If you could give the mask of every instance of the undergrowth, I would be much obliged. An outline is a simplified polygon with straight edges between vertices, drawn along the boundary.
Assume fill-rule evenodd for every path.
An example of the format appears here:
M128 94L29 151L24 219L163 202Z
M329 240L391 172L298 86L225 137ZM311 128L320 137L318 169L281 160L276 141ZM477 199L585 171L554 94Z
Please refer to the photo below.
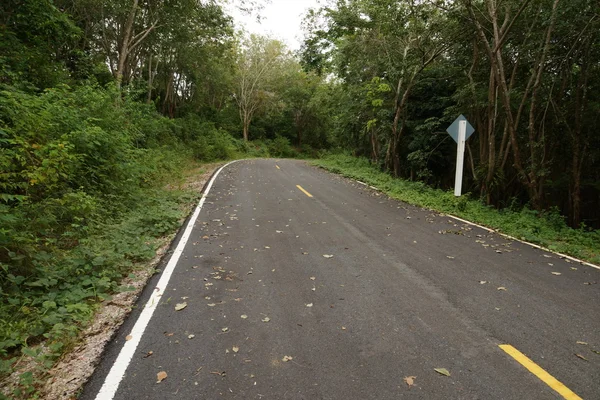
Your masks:
M555 210L538 212L525 207L518 210L508 209L497 209L485 205L468 194L456 198L452 192L432 188L422 183L396 179L374 166L365 158L359 158L343 154L332 154L312 162L316 165L331 171L363 182L376 187L391 197L411 204L441 212L455 215L470 221L475 222L520 239L544 246L551 250L570 255L600 265L600 232L570 228L563 217Z

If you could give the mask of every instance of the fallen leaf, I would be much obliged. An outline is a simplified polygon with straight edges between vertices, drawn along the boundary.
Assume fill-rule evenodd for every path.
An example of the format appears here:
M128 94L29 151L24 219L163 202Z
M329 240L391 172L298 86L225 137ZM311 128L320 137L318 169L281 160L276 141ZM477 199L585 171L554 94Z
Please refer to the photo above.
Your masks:
M445 368L434 368L435 371L442 375L446 376L450 376L450 372Z
M129 336L126 336L125 340L128 341L132 339L132 335L127 335Z
M410 389L410 387L414 385L414 381L416 378L416 376L407 376L409 377L404 377L404 381Z
M187 303L185 302L181 303L176 304L175 309L177 311L183 310L183 309L187 307Z
M574 271L579 270L575 267L571 267L570 269Z
M489 282L483 280L478 282L481 284L485 284Z
M456 257L452 256L445 256L449 259L453 259Z
M213 303L209 303L210 304L206 304L208 305L206 306L213 307L217 304Z
M169 337L174 335L174 333L169 333L165 332L165 336L168 336Z
M225 332L229 331L229 328L228 327L225 327L221 329L223 331L221 332Z
M333 256L334 255L330 255L324 254L323 257L326 258L332 258Z
M289 356L287 356L287 355L283 357L282 360L283 362L287 362L293 359L293 357Z
M310 277L310 279L314 281L316 278L317 277Z
M590 361L586 359L583 355L575 353L576 356L581 359L585 361Z
M342 330L346 330L346 327L344 326L341 327Z
M600 351L594 350L591 351L594 353L600 355Z
M268 317L266 317L261 320L261 321L266 323L270 321L270 318Z
M196 336L194 334L190 334L189 336L188 334L188 339L192 339Z
M496 253L501 254L502 254L502 251L498 250L495 250Z
M313 305L313 303L310 303L306 304L306 307L312 307Z
M551 272L551 274L559 276L560 275L562 274L559 272Z
M544 254L543 256L547 258L552 258L552 256Z
M143 357L143 358L147 358L153 355L153 351L148 351Z
M157 382L155 383L160 383L165 379L166 379L168 375L167 374L165 371L161 371L157 373Z
M248 316L244 314L242 315L241 316L242 319L247 319L248 317Z
M232 350L234 353L238 353L239 351L239 347L235 346L234 347L233 345Z
M507 289L506 288L501 286L502 287L498 287L497 290L502 291L506 291Z
M576 344L583 345L588 345L588 343L586 342L581 341L577 341Z
M276 230L276 233L283 233L283 231Z

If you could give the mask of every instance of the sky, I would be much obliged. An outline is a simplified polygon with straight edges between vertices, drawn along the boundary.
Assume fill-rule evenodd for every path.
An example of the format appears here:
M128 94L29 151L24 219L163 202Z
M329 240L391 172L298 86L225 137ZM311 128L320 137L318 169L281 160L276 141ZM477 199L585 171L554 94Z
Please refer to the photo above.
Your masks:
M233 8L229 9L230 14L234 17L236 28L243 28L250 33L269 34L275 38L281 40L288 45L291 50L298 50L301 45L303 35L301 29L301 24L303 17L308 9L319 5L319 0L270 0L264 7L260 13L261 19L260 23L257 22L256 15L247 16Z

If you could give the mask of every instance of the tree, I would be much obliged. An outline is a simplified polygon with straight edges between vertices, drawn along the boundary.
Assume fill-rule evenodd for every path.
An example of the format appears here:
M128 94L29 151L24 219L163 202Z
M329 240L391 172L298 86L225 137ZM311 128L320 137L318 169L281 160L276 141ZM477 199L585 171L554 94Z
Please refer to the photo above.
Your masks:
M249 128L254 116L270 102L274 102L275 96L273 91L274 83L282 75L284 61L290 56L282 43L264 36L251 35L248 40L241 45L238 55L235 82L236 87L234 97L239 109L240 118L243 126L243 137L246 142L249 138Z

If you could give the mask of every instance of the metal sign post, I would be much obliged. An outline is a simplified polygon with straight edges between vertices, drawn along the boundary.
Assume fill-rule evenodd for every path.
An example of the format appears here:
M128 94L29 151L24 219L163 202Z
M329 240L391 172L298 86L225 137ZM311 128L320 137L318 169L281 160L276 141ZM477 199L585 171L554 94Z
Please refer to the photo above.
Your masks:
M454 193L456 197L461 196L464 164L464 153L466 140L471 136L474 131L474 129L462 114L447 128L447 131L457 143L456 173L455 176L455 188Z
M459 123L458 139L457 144L456 172L455 175L455 183L454 196L461 196L462 183L464 164L464 157L466 130L466 120L461 120Z

